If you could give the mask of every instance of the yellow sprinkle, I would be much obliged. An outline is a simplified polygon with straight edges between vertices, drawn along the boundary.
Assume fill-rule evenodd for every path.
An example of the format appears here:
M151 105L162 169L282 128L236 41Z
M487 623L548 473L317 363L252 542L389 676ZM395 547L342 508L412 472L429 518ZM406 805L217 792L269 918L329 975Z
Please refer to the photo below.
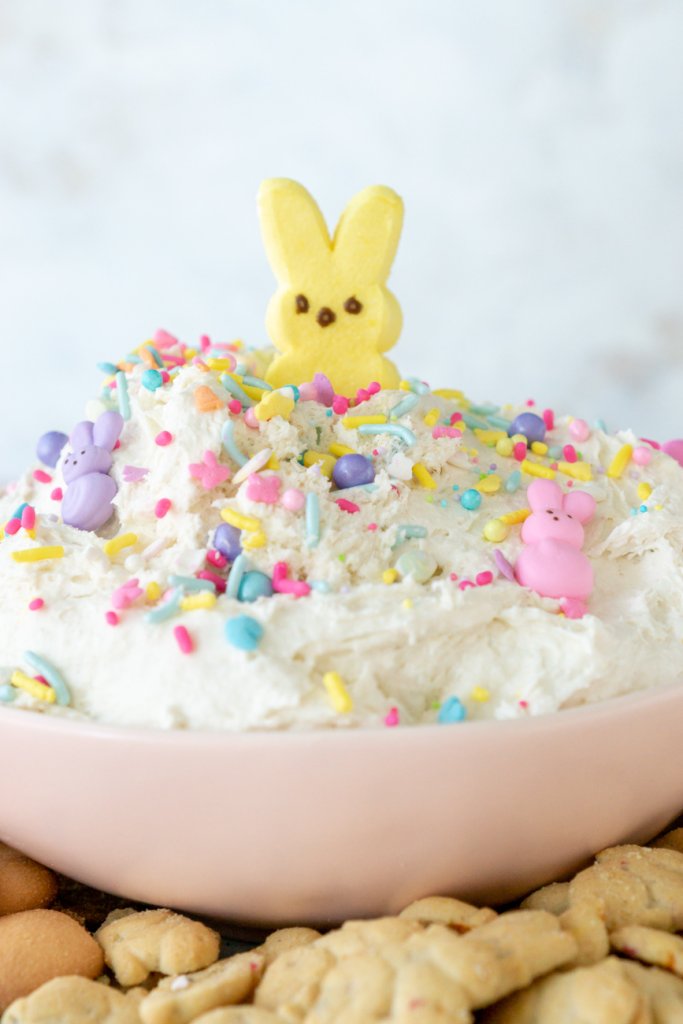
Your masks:
M413 476L422 487L429 489L436 489L437 485L435 480L423 464L418 462L413 465L412 470Z
M35 540L36 536L36 531L35 529L32 529L28 530L24 530L31 539Z
M12 552L12 556L13 560L20 563L33 562L62 558L65 552L63 546L59 545L23 549Z
M497 446L498 443L504 440L509 440L504 432L500 430L485 430L481 428L474 428L474 433L477 438L482 443L490 447ZM512 445L510 448L510 453L512 450Z
M339 443L333 443L329 445L328 450L330 454L338 458L348 454L357 454L354 449Z
M382 579L385 584L389 585L395 583L398 578L399 574L397 570L393 568L383 570Z
M657 504L653 507L656 511L660 511L663 509L663 505L659 504Z
M531 514L531 509L519 509L499 516L500 521L508 525L515 525L524 522Z
M277 471L280 467L280 463L274 452L273 452L270 457L264 468L270 470Z
M556 475L556 471L550 468L540 464L531 462L525 458L520 465L521 470L529 475L546 479L554 479Z
M260 402L264 395L271 393L266 390L253 385L247 385L242 380L241 385L242 390L252 399L257 402Z
M612 460L607 470L607 476L613 479L620 478L630 461L633 451L633 446L629 444L625 444L619 450Z
M187 362L191 361L194 357L198 354L196 349L192 348L187 348L184 352L184 356Z
M256 419L262 422L268 421L278 416L288 420L295 407L294 399L290 395L277 391L265 392L258 404L253 407ZM248 389L242 385L243 388L248 395L250 389Z
M448 400L455 401L463 401L465 398L464 393L460 390L444 388L440 388L433 391L432 393L438 397Z
M479 686L475 686L470 693L470 698L475 701L484 703L490 699L490 692L486 688Z
M214 607L217 601L216 593L209 591L202 591L185 596L181 601L181 609L184 611L190 611L202 609L209 609Z
M48 703L54 703L56 699L55 690L51 687L46 685L16 669L11 676L11 684L17 688L23 690L33 697Z
M531 449L533 453L542 456L546 455L548 451L548 445L543 442L539 441L533 441L531 444Z
M233 362L232 359L221 357L211 357L206 360L206 364L211 370L219 372L232 371Z
M485 494L493 494L500 490L502 483L501 477L494 473L491 473L481 479L478 483L476 489Z
M413 602L411 598L407 598L402 601L402 607L407 610L411 610L413 606Z
M521 443L528 445L528 440L526 436L522 434L515 434L510 438L514 444Z
M353 702L346 688L342 678L337 672L326 672L323 677L323 683L326 689L331 703L334 709L339 713L347 713L352 711L353 707Z
M590 463L578 461L574 463L560 462L557 467L560 472L573 478L585 482L591 481L593 477Z
M652 487L649 483L645 482L638 483L637 492L637 496L641 502L647 501L650 496L652 492Z
M399 389L406 391L410 391L411 387L410 383L404 380L401 380L399 384Z
M496 452L501 455L507 457L511 456L513 452L514 444L511 438L505 436L496 442Z
M251 533L242 540L242 547L245 549L252 549L265 546L266 542L266 536L262 530L258 530L258 531Z
M138 537L135 533L129 532L118 536L108 541L104 544L104 551L107 556L111 558L125 548L134 546L138 541Z
M227 507L222 509L220 514L222 519L229 524L241 530L252 532L260 530L262 524L258 518L241 513L233 509Z
M380 414L375 415L345 416L342 420L343 427L354 429L362 425L371 424L385 424L388 416Z
M304 454L303 460L304 466L308 467L319 464L321 473L329 479L332 475L336 460L332 455L311 450L307 450Z
M509 531L509 526L499 518L490 520L485 524L483 532L485 540L495 543L499 543L507 538Z
M438 421L441 414L440 409L435 407L428 411L424 417L423 421L427 426L431 427L435 426Z
M158 582L152 581L147 585L145 593L147 603L154 604L158 602L162 595L162 589Z

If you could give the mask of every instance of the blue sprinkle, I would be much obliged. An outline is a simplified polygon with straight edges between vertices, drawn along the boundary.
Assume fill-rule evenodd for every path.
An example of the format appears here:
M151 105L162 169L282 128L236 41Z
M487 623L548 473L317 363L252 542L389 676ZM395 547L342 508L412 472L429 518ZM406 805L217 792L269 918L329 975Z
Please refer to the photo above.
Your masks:
M163 385L163 377L159 370L153 369L146 369L142 375L141 381L143 386L149 391L153 392Z
M9 684L2 684L0 687L0 702L9 703L15 700L17 694L15 688Z
M252 651L258 647L263 634L263 626L255 619L249 616L242 615L228 620L225 625L226 638L229 643L241 650Z
M255 403L243 390L237 382L227 374L223 374L220 379L223 386L229 393L241 403L243 407L252 407Z
M480 415L485 417L490 420L491 415L496 413L498 410L498 406L487 404L479 405L469 404L469 411L476 415Z
M273 390L272 386L265 381L257 377L248 375L244 375L242 379L244 384L254 387L269 391Z
M310 549L318 546L320 539L320 509L318 495L310 491L306 497L305 517L306 533L306 543Z
M364 435L389 434L399 437L408 446L415 444L417 439L414 433L406 427L396 424L362 424L358 429L359 433Z
M237 363L235 367L235 372L241 376L246 372L247 368L244 363Z
M398 546L407 539L420 539L426 537L428 532L426 527L420 525L406 524L400 524L397 529L396 542L391 546L394 548Z
M446 699L440 708L437 719L438 722L444 724L460 722L465 720L467 716L467 710L457 696L451 696Z
M480 507L482 499L480 492L478 490L470 488L463 492L460 498L461 505L472 512Z
M28 506L28 502L23 502L14 512L11 518L14 519L21 519L23 512Z
M441 499L440 504L443 507L447 507L448 502L447 501L446 499Z
M144 347L146 347L153 357L158 367L163 368L164 364L161 356L156 348L150 344L148 344Z
M510 493L514 493L519 487L521 485L522 477L521 471L517 470L513 470L505 483L505 490Z
M496 415L488 414L486 417L490 425L495 428L503 430L507 433L510 425L510 421L502 417Z
M131 417L131 412L126 375L123 371L116 372L116 381L117 385L116 389L117 399L119 411L124 420L128 421Z
M141 357L134 353L129 353L126 357L125 361L134 364L140 364L142 361Z
M97 368L102 372L108 375L115 375L118 371L118 366L110 362L103 361L98 363L97 364Z
M331 417L333 414L333 410L331 409L326 409L325 414L327 417Z
M490 425L488 421L472 415L468 412L463 411L462 418L466 425L471 429L479 429L488 430L490 429Z
M46 678L55 692L57 703L63 706L67 706L71 700L71 696L66 683L58 670L47 661L39 655L32 651L26 651L23 656L25 661L35 670Z
M238 449L234 436L234 422L229 419L224 423L221 435L223 447L231 458L241 467L245 465L248 461L247 457Z
M182 597L182 588L177 588L171 592L170 596L165 601L147 613L145 617L146 621L154 624L162 622L174 616L179 610Z
M637 515L638 511L636 508L632 508L629 510L629 514L632 516L633 516Z
M235 559L232 565L228 579L226 591L227 596L233 598L238 599L239 590L243 576L247 569L248 561L244 554L240 554Z
M191 592L211 591L215 593L216 588L214 583L210 580L188 576L176 575L169 576L169 584L174 588L178 587L184 591Z
M452 490L455 491L459 491L461 485L455 484L453 485L452 486Z
M317 592L322 593L330 593L331 589L330 585L327 581L319 580L309 580L308 582L310 587Z
M428 385L416 378L412 377L405 378L410 386L412 391L418 395L422 395L430 393L430 389Z
M558 445L554 445L549 447L548 451L548 455L551 459L556 460L562 460L564 457L564 455L562 447Z
M599 418L594 421L594 426L598 429L607 434L607 427L603 419Z
M410 393L389 410L390 419L393 420L397 419L408 412L417 405L420 399L419 395L412 393Z
M644 513L648 511L648 507L644 504L642 506L641 504L639 511L642 513Z

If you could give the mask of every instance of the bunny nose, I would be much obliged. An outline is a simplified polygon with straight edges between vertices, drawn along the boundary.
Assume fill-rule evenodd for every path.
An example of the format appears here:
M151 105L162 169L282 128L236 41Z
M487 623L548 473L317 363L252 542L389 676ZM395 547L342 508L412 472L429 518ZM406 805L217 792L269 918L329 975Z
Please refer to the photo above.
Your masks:
M321 327L325 327L333 323L336 319L336 314L328 307L322 307L318 312L316 318L317 322Z

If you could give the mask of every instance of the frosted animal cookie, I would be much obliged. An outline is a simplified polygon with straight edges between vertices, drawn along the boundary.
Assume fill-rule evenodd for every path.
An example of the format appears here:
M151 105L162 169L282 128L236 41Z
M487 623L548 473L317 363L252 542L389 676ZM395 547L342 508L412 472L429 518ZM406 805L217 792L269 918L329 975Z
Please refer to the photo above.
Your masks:
M88 420L80 422L73 430L70 441L71 449L63 460L62 471L67 488L62 501L62 518L64 523L81 530L95 531L104 526L114 513L112 502L119 488L109 474L112 464L112 452L123 428L124 420L118 412L108 411L101 414L95 423Z
M424 925L436 923L442 924L460 933L464 933L489 922L495 919L498 915L493 909L476 907L454 898L436 896L420 899L415 901L402 910L399 917L417 921Z
M160 983L140 1004L140 1016L143 1024L188 1024L198 1016L213 1009L243 1002L249 998L261 977L264 967L264 958L256 952L244 953L219 961L203 971L163 979Z
M137 913L133 911L123 916L116 914L106 920L94 935L104 951L106 962L122 986L141 985L152 971L168 975L200 970L214 963L219 954L220 940L219 934L202 924L166 909L155 909Z
M57 891L57 884L54 874L48 869L32 860L6 844L0 842L0 916L47 906L54 898Z
M45 909L34 909L0 918L0 1011L19 998L29 994L45 982L62 975L79 975L89 978L96 978L103 971L104 961L100 946L85 929L67 914Z
M590 562L581 550L584 540L583 525L593 517L596 505L595 499L584 491L575 491L565 494L555 482L539 478L529 485L527 495L532 512L522 525L521 536L524 545L517 559L514 570L517 581L535 591L542 596L560 599L563 609L568 617L579 618L585 613L585 604L593 588L593 570Z
M266 325L273 344L279 352L267 371L267 381L275 388L312 381L316 374L325 374L338 394L350 396L375 381L385 388L397 388L401 378L395 366L381 354L397 342L403 321L398 301L385 286L399 241L403 217L403 203L392 189L379 185L364 189L349 202L331 239L317 204L302 185L287 179L264 180L259 192L259 211L265 248L279 286L268 307Z
M145 993L143 989L132 989L125 994L109 986L78 976L63 976L43 984L30 995L17 1000L10 1005L2 1018L3 1024L140 1024L138 1006Z

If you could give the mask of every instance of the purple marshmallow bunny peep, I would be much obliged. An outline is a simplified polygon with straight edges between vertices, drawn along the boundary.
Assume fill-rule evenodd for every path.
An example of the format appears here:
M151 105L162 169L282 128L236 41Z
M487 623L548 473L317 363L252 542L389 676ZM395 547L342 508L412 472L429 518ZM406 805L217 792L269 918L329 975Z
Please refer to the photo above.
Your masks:
M112 465L112 453L124 425L124 420L118 412L109 411L102 414L95 423L88 420L80 422L73 430L70 440L71 448L62 465L62 473L67 487L62 504L62 516L64 523L84 531L96 531L108 521L114 512L112 501L118 489L113 479L108 475Z

